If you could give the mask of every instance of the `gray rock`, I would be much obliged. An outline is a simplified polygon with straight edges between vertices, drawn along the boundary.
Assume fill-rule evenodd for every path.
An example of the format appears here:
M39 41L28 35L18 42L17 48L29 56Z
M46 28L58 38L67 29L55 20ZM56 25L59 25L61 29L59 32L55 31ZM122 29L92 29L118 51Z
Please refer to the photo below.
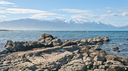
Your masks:
M6 50L0 50L0 54L7 54L9 52Z
M70 61L73 56L73 53L62 49L56 50L58 49L54 50L53 49L50 51L46 51L41 54L38 55L33 57L34 56L27 56L28 60L32 62L34 65L38 65L40 69L41 68L43 69L47 68L51 70L56 70L61 66L65 64L69 61Z
M47 43L52 42L52 38L50 37L49 37L45 39L45 43Z
M9 51L14 51L13 45L13 41L10 40L9 39L4 47Z
M78 60L73 60L66 64L61 67L58 71L86 71L87 69L85 66L83 61L81 60L83 59L76 59Z
M108 60L117 60L117 56L113 55L107 55L104 57Z
M85 39L83 39L79 42L83 43L87 43L88 41Z
M8 68L7 66L2 68L0 66L0 71L8 71L9 70L9 66Z
M102 50L101 48L97 47L96 47L93 49L99 51Z
M5 61L4 60L3 65L9 65L10 63L10 61Z
M34 71L44 71L44 69L37 69Z
M91 65L92 67L92 60L88 57L83 57L83 61L85 64L85 65L89 66L89 69Z
M66 42L62 44L62 46L66 46L77 45L77 42L73 41L68 41L70 42Z
M74 51L80 49L79 47L75 45L70 45L72 46L66 46L62 48L69 51Z
M103 63L108 66L113 65L120 66L121 67L125 66L120 62L118 61L108 60L105 62Z
M54 37L52 35L44 33L44 34L41 35L41 38L45 39L50 37L51 38L53 39Z
M100 55L96 56L95 55L94 61L105 61L106 60L104 56L98 56Z
M120 48L116 47L110 47L111 49L118 50Z
M87 52L85 52L84 51L83 56L88 57L89 56Z
M106 71L103 69L94 69L94 71Z
M43 70L46 71L50 71L47 69Z
M103 62L101 61L97 61L93 63L94 66L98 66L103 64Z
M58 46L62 45L62 43L60 39L56 38L57 39L53 39L52 42L53 42L53 46Z
M110 66L105 65L101 65L100 64L99 69L105 69L105 70Z
M25 63L21 63L17 65L16 65L19 69L23 69L21 68L27 69L27 68L34 71L38 68L32 63L28 62L23 62Z
M108 37L104 37L103 39L102 37L103 41L107 42L110 41Z

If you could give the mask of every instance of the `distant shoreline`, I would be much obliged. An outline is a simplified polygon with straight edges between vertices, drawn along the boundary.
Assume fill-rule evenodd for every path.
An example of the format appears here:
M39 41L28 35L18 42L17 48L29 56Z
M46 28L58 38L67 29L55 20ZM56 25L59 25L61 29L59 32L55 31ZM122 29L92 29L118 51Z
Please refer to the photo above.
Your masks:
M0 31L10 31L8 30L0 29Z

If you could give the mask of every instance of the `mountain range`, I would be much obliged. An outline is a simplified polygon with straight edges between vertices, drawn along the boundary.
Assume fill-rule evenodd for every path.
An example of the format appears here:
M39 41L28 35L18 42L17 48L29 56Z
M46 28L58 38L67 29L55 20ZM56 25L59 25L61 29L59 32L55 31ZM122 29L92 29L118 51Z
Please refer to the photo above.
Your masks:
M108 30L106 31L115 30L128 30L128 26L122 27L116 27L112 25L108 24L105 24L101 22L76 22L72 20L68 21L70 22L65 22L65 20L56 19L54 20L42 20L32 19L26 18L28 19L21 19L17 20L7 21L0 22L0 29L16 30L38 30L53 31L70 31L68 30L75 31L97 31L95 30L101 31Z

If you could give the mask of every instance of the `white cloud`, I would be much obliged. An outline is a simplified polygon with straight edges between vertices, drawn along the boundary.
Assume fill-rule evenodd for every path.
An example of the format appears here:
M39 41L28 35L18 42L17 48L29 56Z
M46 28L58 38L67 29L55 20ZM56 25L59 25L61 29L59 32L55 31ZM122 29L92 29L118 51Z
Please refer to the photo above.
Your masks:
M112 10L119 13L120 14L114 14L116 15L112 14L115 16L128 16L128 8L117 8L107 7L109 8L105 8L109 10L107 11L112 11Z
M107 13L112 13L112 11L111 10L107 10Z
M63 11L71 13L90 13L92 11L88 10L84 10L74 9L59 9L59 11Z
M77 15L72 15L71 18L76 19L76 20L86 22L91 21L91 18L98 18L99 16L91 14L79 14Z
M45 17L43 18L48 17L50 16L51 17L59 16L63 16L65 15L61 15L53 13L47 13L49 12L45 13L41 13L32 15L30 18L42 18Z
M27 9L15 8L8 8L4 10L0 10L0 13L6 13L19 14L23 14L36 13L43 13L47 11L37 10L31 9Z
M124 12L120 15L124 16L128 16L128 12Z
M0 15L0 18L6 18L6 16L4 15Z
M14 3L9 2L5 1L0 1L0 4L3 5L13 5Z
M57 16L55 17L60 16L65 16L63 15L58 14L54 13L51 13L47 11L38 10L34 9L29 9L15 8L8 8L0 10L0 13L3 14L30 14L32 16L28 18L39 18L48 17L51 16L49 17Z

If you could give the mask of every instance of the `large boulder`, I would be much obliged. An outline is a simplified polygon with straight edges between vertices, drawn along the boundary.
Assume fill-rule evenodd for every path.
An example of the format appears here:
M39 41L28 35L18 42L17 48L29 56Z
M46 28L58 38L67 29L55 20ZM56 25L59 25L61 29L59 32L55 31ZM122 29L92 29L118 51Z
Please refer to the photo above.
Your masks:
M94 61L105 61L106 60L104 56L97 55L96 57L95 55Z
M102 45L103 43L103 39L99 37L94 37L96 38L91 38L86 41L91 45Z
M53 46L58 46L62 45L62 43L60 39L56 38L52 40L53 44Z
M103 64L103 61L97 61L93 63L94 66L98 66Z
M107 42L111 40L107 37L105 37L101 39L103 39L103 41Z
M9 39L4 47L9 51L14 51L13 45L13 41L10 40Z
M118 56L112 55L107 55L104 57L108 60L118 60L117 57Z
M37 40L40 41L44 39L49 38L53 39L54 37L52 35L44 33L45 34L40 35L42 36Z
M73 60L66 64L62 66L59 70L60 71L86 71L87 69L83 61L81 60L83 59L76 59L78 60Z

